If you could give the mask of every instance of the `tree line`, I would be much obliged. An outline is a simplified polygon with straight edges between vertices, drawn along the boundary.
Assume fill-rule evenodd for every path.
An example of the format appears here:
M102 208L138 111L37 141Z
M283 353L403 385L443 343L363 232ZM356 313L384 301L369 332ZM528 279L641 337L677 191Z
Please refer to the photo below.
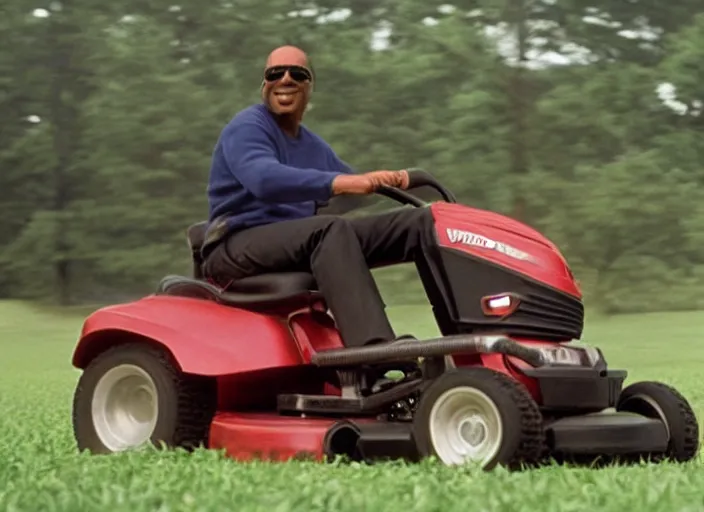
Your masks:
M704 308L704 199L702 89L704 78L704 18L699 0L662 2L606 0L460 0L448 3L432 0L211 1L207 3L122 0L114 3L68 0L30 6L21 0L6 0L0 20L0 49L0 119L0 296L57 301L63 304L122 300L150 292L163 275L191 271L184 229L207 216L206 185L212 149L223 125L240 109L258 100L264 59L270 50L281 44L296 44L310 53L318 81L304 122L331 143L339 155L360 171L420 167L431 171L465 203L511 215L542 231L563 250L586 294L588 306L608 313ZM407 285L414 269L403 267L377 273L392 302L416 300L421 288Z

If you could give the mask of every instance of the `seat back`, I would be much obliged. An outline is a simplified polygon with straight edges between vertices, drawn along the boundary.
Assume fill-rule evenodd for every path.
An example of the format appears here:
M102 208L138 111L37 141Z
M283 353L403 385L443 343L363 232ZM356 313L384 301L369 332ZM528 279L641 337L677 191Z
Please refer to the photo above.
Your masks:
M203 264L203 259L201 255L201 249L204 243L206 233L208 225L208 221L203 221L190 225L186 231L188 244L192 254L193 270L193 277L197 279L203 279L203 274L202 266Z

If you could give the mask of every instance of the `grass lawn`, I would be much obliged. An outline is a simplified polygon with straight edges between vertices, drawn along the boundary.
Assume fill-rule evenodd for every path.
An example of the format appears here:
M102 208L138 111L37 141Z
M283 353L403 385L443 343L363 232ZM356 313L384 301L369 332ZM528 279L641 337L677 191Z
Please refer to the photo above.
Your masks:
M64 313L40 311L19 303L0 303L0 510L135 511L217 510L252 511L322 510L327 511L470 511L629 510L677 512L704 510L703 467L701 460L688 465L664 465L594 470L552 467L512 474L498 469L490 474L429 464L416 465L336 466L307 463L267 464L238 464L206 450L189 456L179 452L147 452L105 457L77 455L71 431L71 399L78 372L70 366L71 353L81 325L81 317ZM651 314L589 321L584 340L602 347L612 367L625 367L631 372L627 382L644 379L661 379L678 387L692 403L700 419L704 415L704 313ZM422 337L436 334L427 309L416 307L399 307L390 312L398 332L412 332Z

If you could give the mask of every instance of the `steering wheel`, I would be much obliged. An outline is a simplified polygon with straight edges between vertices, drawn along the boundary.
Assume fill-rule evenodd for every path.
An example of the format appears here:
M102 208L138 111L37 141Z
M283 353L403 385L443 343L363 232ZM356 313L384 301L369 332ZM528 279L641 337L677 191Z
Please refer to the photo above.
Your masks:
M427 204L418 197L411 194L406 191L425 186L429 186L438 192L445 202L452 203L456 203L456 198L450 191L443 186L429 173L421 169L413 168L415 169L408 169L409 180L409 184L406 190L393 187L383 186L377 189L375 193L404 204L409 204L418 207L423 207Z

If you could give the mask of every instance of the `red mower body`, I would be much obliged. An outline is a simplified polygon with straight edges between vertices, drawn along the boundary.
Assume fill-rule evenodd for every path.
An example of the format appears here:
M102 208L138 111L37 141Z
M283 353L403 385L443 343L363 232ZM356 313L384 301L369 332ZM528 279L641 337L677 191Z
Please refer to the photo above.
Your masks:
M103 308L90 315L86 320L73 356L73 365L82 369L96 355L115 344L134 338L139 338L165 348L170 352L184 373L219 377L272 370L279 371L310 364L313 352L343 348L338 332L332 323L320 323L314 307L293 311L279 309L270 313L255 312L199 298L159 295L151 295L133 302ZM563 257L552 243L535 230L502 215L455 204L437 203L430 206L434 221L438 247L443 251L464 253L474 260L501 267L506 272L527 278L578 298L580 294ZM473 276L461 275L456 287L472 286ZM511 250L523 251L531 259L523 259L510 255ZM496 288L492 295L513 290Z
M439 374L430 363L423 367L423 379L405 380L378 391L359 392L347 379L362 379L362 368L394 366L373 349L345 349L320 294L312 287L270 298L219 289L199 278L166 278L157 293L133 302L100 309L86 319L72 362L87 373L96 359L122 345L136 343L159 348L189 383L192 377L214 383L216 397L208 426L207 447L224 450L232 457L245 461L254 458L281 460L304 456L318 460L335 454L356 452L362 459L400 455L417 444L418 429L402 418L406 405L422 400L426 384L453 367L486 369L521 387L535 417L558 418L567 411L584 414L616 406L625 372L608 370L599 353L579 368L544 368L544 348L559 362L562 347L581 336L584 313L580 291L560 250L539 232L502 215L451 203L434 203L429 208L433 219L424 265L418 270L443 338L409 346L408 353L423 345L424 359L433 364L445 361ZM550 433L563 450L595 449L594 428L585 434L569 424L562 429ZM650 428L650 441L637 440L643 450L662 448L662 429L657 425L621 425L613 438L604 441L604 447L623 446L623 428ZM83 446L96 445L93 426L81 426ZM192 249L197 256L203 235L188 234ZM75 408L77 412L90 410L88 404Z
M134 302L101 309L90 315L85 321L79 342L73 356L73 365L82 369L96 355L115 344L136 336L162 346L170 352L184 373L208 376L225 376L234 374L291 368L310 363L310 357L314 351L343 347L335 329L315 321L307 309L289 319L283 316L257 313L201 299L163 295L151 295Z
M521 274L554 289L581 299L581 292L564 257L553 243L540 233L526 225L502 215L457 204L443 203L436 203L431 206L438 242L441 247L460 251L491 264L503 267L508 270Z

